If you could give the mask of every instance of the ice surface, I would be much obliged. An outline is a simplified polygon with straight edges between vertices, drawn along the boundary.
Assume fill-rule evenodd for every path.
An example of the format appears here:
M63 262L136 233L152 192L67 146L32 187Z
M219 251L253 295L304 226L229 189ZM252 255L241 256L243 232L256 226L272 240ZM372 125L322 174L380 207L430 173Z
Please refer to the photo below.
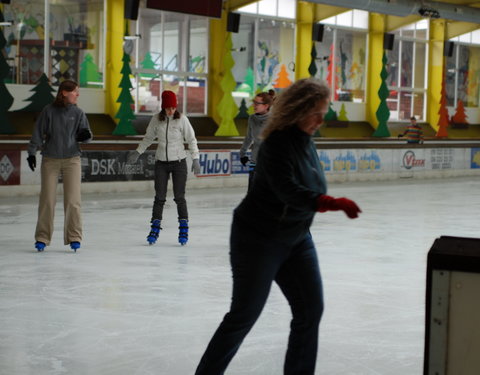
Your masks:
M245 188L191 190L187 192L190 215L190 241L184 248L178 244L176 210L170 191L162 225L163 229L156 245L150 246L146 242L153 199L152 192L95 195L83 195L84 240L81 249L74 253L63 242L63 198L58 198L53 243L42 253L35 252L33 236L37 214L37 198L0 198L0 375L25 374L74 374L119 375L148 374L175 375L192 374L210 338L229 306L231 287L228 242L232 210L245 194ZM312 231L318 250L325 291L326 309L320 328L320 343L316 375L421 375L423 365L426 256L434 240L442 235L479 237L480 178L418 181L411 180L371 183L331 184L329 193L334 196L346 196L356 201L364 212L358 220L349 220L341 211L317 214ZM278 288L274 287L264 311L227 371L227 375L281 375L289 327L290 310Z

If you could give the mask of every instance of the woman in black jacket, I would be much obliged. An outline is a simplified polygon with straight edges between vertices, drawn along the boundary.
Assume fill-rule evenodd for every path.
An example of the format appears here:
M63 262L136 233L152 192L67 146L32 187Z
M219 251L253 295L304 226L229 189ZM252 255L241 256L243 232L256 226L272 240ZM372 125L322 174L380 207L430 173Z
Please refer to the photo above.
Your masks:
M329 88L311 79L304 79L296 82L282 93L276 101L263 134L264 140L260 148L252 187L234 212L230 242L230 254L233 276L233 292L231 306L210 342L197 368L196 375L222 375L243 340L258 318L268 297L272 282L276 282L290 304L293 316L284 367L284 374L313 374L317 355L318 328L323 309L323 290L316 251L309 229L315 213L330 210L342 210L351 218L356 218L361 210L354 202L346 198L334 198L327 195L327 184L313 141L311 137L320 126L329 105Z

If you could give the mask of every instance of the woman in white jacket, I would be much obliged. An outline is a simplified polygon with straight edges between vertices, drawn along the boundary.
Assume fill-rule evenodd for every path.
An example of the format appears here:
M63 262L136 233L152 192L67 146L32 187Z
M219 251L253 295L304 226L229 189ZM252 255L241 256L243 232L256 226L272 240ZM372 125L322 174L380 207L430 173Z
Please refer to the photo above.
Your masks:
M188 240L188 213L185 192L188 171L187 170L186 153L184 144L187 143L193 161L192 170L196 175L200 173L199 152L194 131L187 117L177 111L177 99L174 92L165 90L162 95L161 111L153 116L147 128L145 136L135 151L129 155L128 163L132 164L136 162L141 154L157 139L158 145L155 156L155 196L152 213L150 234L146 237L150 245L155 243L161 229L161 223L167 191L168 179L172 176L174 199L177 207L179 226L179 235L178 240L181 245L185 245Z

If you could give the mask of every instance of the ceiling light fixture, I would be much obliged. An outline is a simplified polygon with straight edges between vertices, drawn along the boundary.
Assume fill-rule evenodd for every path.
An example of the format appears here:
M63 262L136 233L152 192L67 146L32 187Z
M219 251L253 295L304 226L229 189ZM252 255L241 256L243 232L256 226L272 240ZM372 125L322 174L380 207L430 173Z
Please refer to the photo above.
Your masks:
M419 8L418 12L422 17L431 18L440 18L440 14L439 13L436 9L426 6L423 6Z

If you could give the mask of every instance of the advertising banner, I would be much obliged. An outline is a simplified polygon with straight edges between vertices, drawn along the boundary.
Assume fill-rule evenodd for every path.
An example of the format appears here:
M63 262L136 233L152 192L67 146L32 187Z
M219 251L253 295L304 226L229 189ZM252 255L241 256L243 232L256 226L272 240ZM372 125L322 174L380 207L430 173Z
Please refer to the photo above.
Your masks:
M425 149L402 149L398 151L399 155L398 163L399 161L400 170L414 171L421 170L425 170L426 163L425 154Z
M392 154L390 150L357 149L359 150L317 150L320 161L323 166L326 173L367 173L378 172L387 170L390 171L392 163Z
M405 149L337 149L317 150L317 154L326 174L334 174L341 178L350 176L353 180L357 174L362 174L364 179L365 174L396 174L400 173L400 177L411 176L413 172L431 171L480 169L480 148L407 148ZM83 151L82 156L82 182L93 182L153 180L155 172L155 151L149 150L142 154L136 163L128 165L127 160L130 151L123 150L119 151ZM37 167L34 172L30 170L26 161L27 151L6 150L0 152L0 185L40 185L40 169L42 157L37 154ZM240 155L238 150L202 150L199 157L200 171L198 177L235 176L248 175L249 165L243 166L240 161ZM191 165L191 160L187 159L189 174L192 178Z
M392 163L392 155L391 151L387 150L366 149L357 150L358 160L358 172L363 173L372 173L379 172L387 170L390 171Z
M239 151L231 151L231 173L234 174L247 174L249 171L249 165L243 166L240 161L240 155ZM248 152L247 151L246 156L250 158L252 153Z
M214 176L229 176L231 173L231 154L230 150L201 150L199 159L200 167L200 173L197 177ZM239 164L239 158L238 161Z
M432 149L427 149L425 153L426 159L427 169L437 170L440 169L453 169L455 160L454 155L454 149L450 148L436 148ZM459 154L456 158L458 159Z
M144 180L152 180L154 177L155 155L155 151L147 151L141 155L135 164L127 164L127 158L130 151L86 151L82 153L82 181L89 182L121 181Z
M351 150L336 150L330 149L328 150L317 150L318 157L324 169L325 173L345 173L356 172L358 168L358 162L357 157L355 151Z
M20 151L16 150L6 150L4 151L0 151L0 185L20 185Z
M471 149L470 160L470 168L475 169L479 169L480 167L480 148L473 148Z

